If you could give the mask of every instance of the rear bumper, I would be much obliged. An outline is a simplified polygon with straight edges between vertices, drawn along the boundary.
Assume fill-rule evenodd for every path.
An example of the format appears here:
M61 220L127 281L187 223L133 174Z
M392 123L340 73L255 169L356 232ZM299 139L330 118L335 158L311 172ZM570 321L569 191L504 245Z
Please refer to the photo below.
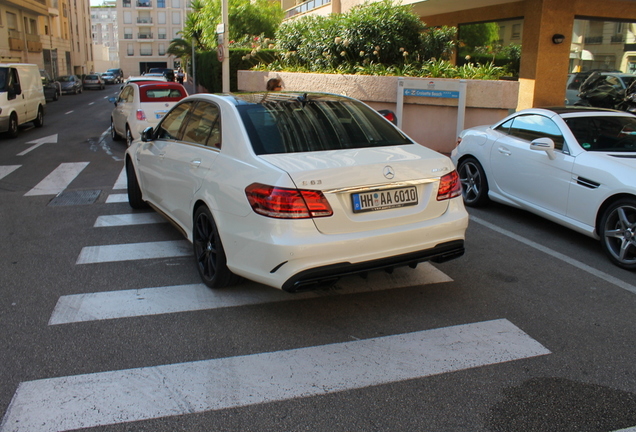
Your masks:
M341 277L371 271L394 268L404 266L409 266L413 268L420 262L428 261L439 262L445 262L460 257L464 254L464 240L457 240L438 245L433 248L420 251L354 264L346 262L324 266L307 270L295 275L286 281L282 286L283 290L289 292L296 292L311 289L320 284L331 281L335 281Z

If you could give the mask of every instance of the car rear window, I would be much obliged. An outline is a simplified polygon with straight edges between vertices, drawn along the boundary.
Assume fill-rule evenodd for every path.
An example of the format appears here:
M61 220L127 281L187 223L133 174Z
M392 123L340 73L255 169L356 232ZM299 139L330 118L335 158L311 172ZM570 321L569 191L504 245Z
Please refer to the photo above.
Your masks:
M157 86L155 87L142 87L140 90L140 98L141 102L175 102L180 100L186 96L184 90L178 88L166 86Z
M92 80L97 80L98 78L98 76L96 75L87 75L85 79Z
M613 152L636 152L636 117L610 116L597 116L595 117L579 117L565 118L564 120L583 149L590 151Z
M412 144L410 140L375 111L358 101L336 96L313 96L309 94L299 95L278 93L274 95L270 94L264 95L253 95L252 98L262 98L259 102L241 104L237 107L244 123L256 154L271 154L319 151Z

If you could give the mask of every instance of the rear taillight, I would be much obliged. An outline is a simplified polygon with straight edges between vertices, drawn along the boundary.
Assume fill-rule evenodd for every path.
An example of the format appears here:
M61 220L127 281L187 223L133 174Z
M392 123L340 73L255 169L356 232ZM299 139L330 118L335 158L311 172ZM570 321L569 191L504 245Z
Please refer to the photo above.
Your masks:
M322 192L313 190L305 190L281 188L255 183L249 186L245 189L245 193L252 208L256 213L273 218L294 219L301 218L324 217L332 216L333 212L328 202Z
M438 191L437 200L439 201L448 199L456 197L461 195L461 185L457 171L453 170L452 172L448 174L441 177Z
M136 112L136 116L137 120L145 121L146 119L146 117L144 111L140 109L139 108Z

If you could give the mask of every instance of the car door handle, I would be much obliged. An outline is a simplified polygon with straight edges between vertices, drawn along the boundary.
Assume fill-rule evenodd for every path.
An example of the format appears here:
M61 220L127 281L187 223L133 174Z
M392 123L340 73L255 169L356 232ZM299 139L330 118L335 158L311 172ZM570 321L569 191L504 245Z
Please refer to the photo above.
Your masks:
M511 152L505 148L503 147L499 147L498 150L500 153L506 156L510 156L511 154Z
M165 152L161 152L163 153L159 153L159 157L162 158L165 156Z
M201 164L201 160L192 160L190 163L192 168L198 168Z

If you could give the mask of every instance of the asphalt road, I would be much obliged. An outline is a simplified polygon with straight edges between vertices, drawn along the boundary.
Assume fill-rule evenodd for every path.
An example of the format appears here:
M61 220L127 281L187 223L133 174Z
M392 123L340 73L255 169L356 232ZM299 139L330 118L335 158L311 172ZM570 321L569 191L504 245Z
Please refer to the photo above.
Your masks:
M472 210L464 257L450 262L344 280L329 290L292 295L251 283L216 292L201 286L189 247L177 230L151 213L133 211L125 200L122 178L124 143L111 141L108 133L111 105L106 99L117 91L112 85L105 90L67 96L47 105L44 128L23 130L16 140L0 139L0 343L0 411L4 414L0 432L77 430L104 431L524 431L613 431L636 426L636 273L615 268L602 253L598 242L521 211L497 205Z

